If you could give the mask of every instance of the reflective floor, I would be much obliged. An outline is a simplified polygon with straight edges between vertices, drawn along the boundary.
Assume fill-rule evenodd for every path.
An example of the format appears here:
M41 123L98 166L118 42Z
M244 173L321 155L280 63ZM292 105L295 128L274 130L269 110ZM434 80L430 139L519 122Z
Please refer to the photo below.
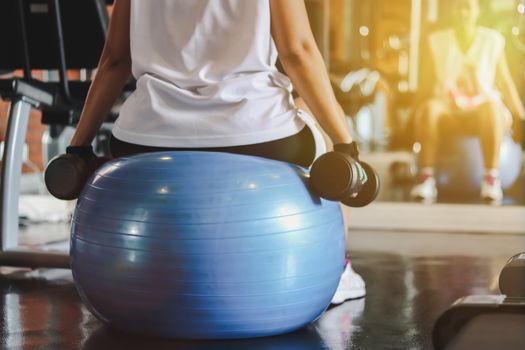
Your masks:
M417 168L415 167L413 155L405 151L399 152L379 152L376 154L366 154L363 156L379 173L382 180L382 186L377 200L389 202L411 202L410 192L415 183ZM516 180L513 185L504 190L504 197L502 205L509 206L518 205L522 206L525 205L525 173L523 169L521 174ZM447 193L440 192L437 199L437 203L456 204L484 204L478 193L462 193L461 190Z
M361 273L367 284L367 297L329 309L319 320L307 328L291 334L276 337L233 341L185 341L152 339L114 332L103 325L82 306L68 271L62 270L23 271L4 268L0 270L0 339L1 349L251 349L431 349L430 334L435 319L457 298L470 294L497 293L497 276L506 259L517 252L525 250L525 236L502 236L388 232L351 232L350 243L354 268Z

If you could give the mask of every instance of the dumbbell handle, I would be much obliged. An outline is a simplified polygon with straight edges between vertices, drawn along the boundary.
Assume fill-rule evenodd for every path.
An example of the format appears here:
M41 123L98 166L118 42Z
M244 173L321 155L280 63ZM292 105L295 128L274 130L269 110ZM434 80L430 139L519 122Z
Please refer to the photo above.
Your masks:
M345 200L342 200L342 203L346 205L351 207L358 208L365 207L376 199L379 193L380 187L380 180L378 175L374 169L368 164L364 162L360 162L360 164L367 177L366 181L360 190L356 197L350 197Z
M357 194L362 186L358 175L360 170L358 163L342 153L338 152L328 152L317 159L312 166L310 173L311 184L315 193L321 197L329 200L340 201Z
M379 188L379 179L372 167L365 163L356 160L346 153L336 151L327 153L317 159L312 166L310 174L310 183L314 192L321 197L329 200L340 201L344 204L353 207L362 207L373 201L377 196Z

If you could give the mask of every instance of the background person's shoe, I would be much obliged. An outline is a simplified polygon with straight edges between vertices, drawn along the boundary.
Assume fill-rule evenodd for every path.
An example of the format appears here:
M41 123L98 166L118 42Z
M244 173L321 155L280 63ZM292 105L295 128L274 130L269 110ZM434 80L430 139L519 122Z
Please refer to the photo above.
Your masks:
M415 200L427 202L435 202L437 198L437 194L436 181L434 177L426 175L421 175L419 183L414 186L411 191L410 196Z
M489 202L493 204L498 204L502 202L503 198L503 193L499 177L494 176L490 175L486 175L483 180L481 188L481 196L484 201Z

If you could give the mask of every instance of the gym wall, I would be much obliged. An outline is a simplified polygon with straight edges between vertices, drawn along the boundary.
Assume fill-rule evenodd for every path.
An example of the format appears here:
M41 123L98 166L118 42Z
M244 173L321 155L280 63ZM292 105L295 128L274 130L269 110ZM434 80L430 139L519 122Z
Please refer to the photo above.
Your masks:
M29 160L33 163L38 166L39 169L43 170L42 151L42 134L48 129L46 125L41 124L41 112L36 110L32 110L26 137L26 143L28 146L29 156ZM0 99L0 141L4 141L7 126L7 122L9 110L9 103ZM31 169L26 166L24 166L23 172L31 172ZM34 72L34 76L37 78L42 74L38 72ZM18 75L19 71L15 73Z

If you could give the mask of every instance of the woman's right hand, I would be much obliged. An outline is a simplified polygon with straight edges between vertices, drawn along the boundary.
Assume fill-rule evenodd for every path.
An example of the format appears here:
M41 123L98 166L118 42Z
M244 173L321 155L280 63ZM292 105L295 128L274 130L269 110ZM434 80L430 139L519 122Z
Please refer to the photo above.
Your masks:
M116 0L114 4L106 41L99 63L96 76L92 83L74 136L70 145L77 146L83 146L91 144L91 143L102 124L107 118L113 106L120 95L131 74L131 65L130 42L129 31L130 33L130 0Z

